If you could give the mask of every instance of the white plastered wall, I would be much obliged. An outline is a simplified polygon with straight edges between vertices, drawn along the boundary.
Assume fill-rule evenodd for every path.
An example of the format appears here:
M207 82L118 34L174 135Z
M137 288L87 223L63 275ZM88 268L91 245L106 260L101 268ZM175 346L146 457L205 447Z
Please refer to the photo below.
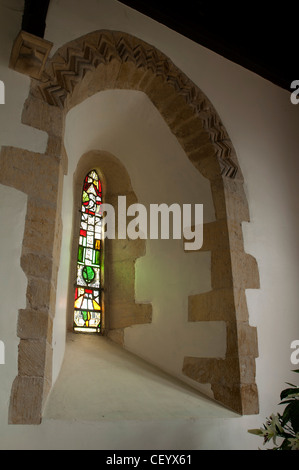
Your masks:
M46 39L54 42L54 50L70 40L98 29L110 29L128 32L154 45L164 53L206 93L220 115L234 145L245 180L245 187L249 203L251 222L244 225L245 250L257 258L261 281L261 290L247 291L247 295L251 325L258 327L259 353L257 361L257 382L260 399L260 415L227 420L219 419L171 423L171 434L168 422L142 423L93 423L92 429L88 423L45 422L39 427L7 426L7 410L10 386L17 370L17 346L16 329L2 319L0 338L6 345L6 366L0 365L1 381L0 448L77 448L82 445L86 448L165 448L234 449L257 449L261 444L260 440L248 434L246 429L259 426L272 411L278 410L279 394L286 381L293 382L290 343L295 339L299 339L298 292L299 269L298 256L298 199L297 195L299 106L291 105L289 93L179 35L112 0L95 1L52 0L47 21ZM21 112L29 90L29 79L7 68L13 42L20 29L23 2L0 0L0 78L6 85L6 104L0 106L0 145L10 145L44 153L46 146L46 135L21 124ZM20 216L14 237L16 249L14 255L15 277L9 280L9 286L14 287L16 278L20 287L15 296L12 322L16 322L18 309L24 307L26 285L19 263L19 253L24 224L26 197L10 189L9 194ZM5 211L1 201L1 219L14 225L16 217ZM8 285L0 284L1 298L7 298ZM3 246L8 242L7 235L3 234ZM1 195L8 194L5 188L1 187ZM83 435L90 437L82 443Z

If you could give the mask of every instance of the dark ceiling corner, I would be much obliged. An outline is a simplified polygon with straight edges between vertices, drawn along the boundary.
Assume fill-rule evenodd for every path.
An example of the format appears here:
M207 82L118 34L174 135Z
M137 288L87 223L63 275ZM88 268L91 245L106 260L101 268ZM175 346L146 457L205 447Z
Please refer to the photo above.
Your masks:
M44 36L46 25L46 19L50 0L25 0L24 5L24 9L22 21L22 30L38 37L43 38Z
M253 0L249 1L241 0L239 2L210 0L186 0L182 2L166 0L119 0L119 1L190 39L270 81L280 87L290 91L291 82L299 78L299 65L297 48L295 7L291 10L288 3L276 2L265 0ZM45 32L47 14L50 0L25 0L22 24L22 30L43 39Z
M37 80L41 79L46 62L53 45L50 41L45 40L44 37L46 26L46 19L50 0L25 0L24 4L21 29L14 42L11 52L9 63L11 69L29 76Z
M259 0L232 2L221 2L206 0L186 0L180 2L157 0L118 0L122 3L138 11L188 38L259 75L282 88L289 90L292 81L299 78L298 54L296 48L296 20L294 12L287 3Z

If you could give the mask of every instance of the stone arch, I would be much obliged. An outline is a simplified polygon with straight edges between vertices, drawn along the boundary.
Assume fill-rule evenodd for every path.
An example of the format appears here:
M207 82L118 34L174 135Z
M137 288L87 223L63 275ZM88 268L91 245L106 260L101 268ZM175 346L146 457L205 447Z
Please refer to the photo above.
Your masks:
M40 423L46 397L51 387L52 333L61 233L61 198L63 174L67 172L67 159L63 144L65 115L72 107L101 90L116 88L139 90L145 92L161 114L193 164L210 182L217 220L204 226L204 244L202 250L211 251L212 265L212 291L189 297L189 321L225 321L227 328L227 349L225 359L186 357L183 366L184 374L197 382L210 384L216 400L240 414L258 413L258 395L255 380L255 359L258 355L256 329L249 325L245 289L259 287L259 276L255 259L244 251L242 221L249 221L249 210L243 186L243 178L232 143L212 104L196 85L177 68L164 54L142 40L122 32L98 31L86 35L61 47L48 62L40 80L32 80L29 96L23 109L22 122L48 133L48 146L43 155L9 147L2 148L1 156L2 174L1 182L18 188L28 194L28 206L21 263L28 279L27 308L19 312L18 334L20 338L19 353L19 371L12 388L9 416L10 423ZM39 172L38 185L33 179L15 178L28 166ZM39 251L41 227L47 228L47 243L42 252ZM45 183L52 188L47 197L42 196ZM43 212L37 211L42 206Z

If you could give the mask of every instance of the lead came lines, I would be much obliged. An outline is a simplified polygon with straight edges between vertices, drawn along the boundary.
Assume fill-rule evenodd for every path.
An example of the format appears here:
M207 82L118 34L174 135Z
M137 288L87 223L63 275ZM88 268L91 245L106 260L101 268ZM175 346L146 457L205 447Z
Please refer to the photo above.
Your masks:
M84 179L82 194L81 216L77 265L77 275L74 306L74 329L78 331L94 331L99 332L101 328L101 258L102 224L100 211L102 202L101 193L101 184L97 172L93 169Z

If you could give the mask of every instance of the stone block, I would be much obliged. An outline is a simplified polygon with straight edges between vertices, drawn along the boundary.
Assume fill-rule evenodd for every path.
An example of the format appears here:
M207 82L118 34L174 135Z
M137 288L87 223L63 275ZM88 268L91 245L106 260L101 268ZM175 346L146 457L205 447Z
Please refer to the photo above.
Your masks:
M238 348L240 357L243 361L243 357L258 357L259 353L258 352L258 346L257 331L256 327L251 327L248 323L244 322L238 322ZM254 368L254 363L253 366Z
M228 384L230 385L219 383L215 383L217 384L212 384L212 390L214 394L214 399L228 408L237 413L241 415L243 414L243 409L242 398L240 390L240 386L236 384Z
M189 296L188 315L188 321L227 321L235 319L235 307L234 294L232 288L227 288L225 289L216 289L205 293Z
M25 226L23 245L23 255L30 253L34 253L41 257L45 257L51 259L53 255L53 246L55 238L56 224L56 214L55 209L50 205L46 204L39 200L34 198L29 198L28 201L27 212Z
M112 341L119 345L124 346L124 329L116 329L112 330L109 330L107 334L107 337Z
M227 219L226 221L226 225L229 239L230 247L231 250L235 250L244 251L244 240L243 235L242 222L237 220Z
M120 329L124 328L129 327L136 324L144 324L152 322L152 308L151 304L137 304L130 302L110 302L109 307L109 329Z
M152 81L149 88L147 90L147 95L151 101L156 107L160 112L163 118L166 119L165 108L167 108L167 103L172 101L175 97L175 92L173 88L165 79L165 77L157 76ZM190 118L190 109L186 107L182 107L181 110L182 112L178 115L177 115L173 122L172 129L180 124L184 115L184 110ZM194 115L193 110L191 110L191 115Z
M155 87L154 83L155 77L155 75L152 70L148 69L146 69L142 75L141 74L140 80L136 85L136 89L140 91L142 91L149 96L150 94L150 90L154 88Z
M9 410L9 416L8 420L9 424L16 424L37 425L41 424L44 389L45 380L41 377L25 377L17 376L13 383L11 394Z
M224 359L184 357L183 374L200 383L223 384L238 384L240 379L239 362L237 357L228 357Z
M178 114L172 124L172 131L177 137L189 134L188 133L188 129L189 123L192 123L192 127L195 133L200 129L203 129L202 124L195 110L191 107L185 107L181 108L181 113Z
M225 219L221 220L218 220L214 222L207 223L203 225L203 244L200 250L201 251L228 250L229 246L229 240L228 236L227 223Z
M234 288L235 309L236 317L237 322L248 322L248 309L246 295L245 290L240 288Z
M129 61L120 64L119 70L117 75L114 81L114 87L117 89L131 89L129 90L139 89L139 83L144 81L147 70L143 67L137 68L136 67L135 63Z
M63 160L65 151L64 144L61 138L61 137L53 135L49 135L48 141L47 143L46 154L50 156L56 157L59 160Z
M51 380L52 374L52 348L47 341L43 340L25 340L21 339L19 345L19 351L18 368L20 376L37 377L46 378L47 380Z
M172 96L170 94L168 99L164 101L162 100L158 106L157 106L161 114L166 122L169 126L172 131L173 128L173 124L178 122L179 117L184 113L186 108L189 108L183 96L182 97L179 93L175 93L175 88ZM150 91L147 91L147 93L150 97ZM150 85L154 86L155 81L151 84Z
M62 136L64 129L64 115L59 108L50 105L42 99L30 95L30 96L26 101L23 108L22 115L22 123L46 132L50 135L55 136L62 138Z
M202 124L199 118L193 113L189 119L187 120L182 119L182 115L186 115L187 111L183 107L181 114L181 123L175 129L175 134L177 138L182 144L183 147L187 149L185 150L191 152L198 148L197 145L201 146L211 142L208 133L203 129ZM196 146L190 145L191 149L184 146L185 140L188 144L189 141L195 144ZM186 109L190 112L189 108Z
M237 221L245 221L249 222L250 218L248 205L243 183L242 181L237 181L233 179L229 178L223 178L223 182L225 194L227 218Z
M187 154L189 158L201 174L211 182L215 180L217 181L221 176L221 166L218 158L215 151L215 147L211 144L206 144L201 148L191 152Z
M52 340L53 323L53 319L46 313L42 311L30 310L20 310L19 312L17 330L18 337L21 339L46 340L51 344Z
M240 389L242 405L242 414L244 415L248 415L259 414L259 402L258 391L257 387L255 383L250 383L252 384L241 384Z
M56 204L57 200L57 186L59 170L59 163L55 158L42 154L35 153L30 151L11 147L2 147L0 164L1 166L1 179L6 185L11 186L27 194L40 199L46 201L50 204Z
M74 74L72 90L68 93L65 105L65 110L66 112L86 99L101 91L115 88L115 83L120 69L121 63L118 59L113 58L108 64L104 63L100 63L93 69L85 72L81 80ZM84 63L84 58L81 62Z
M224 189L223 178L219 176L216 178L211 179L211 187L212 195L215 211L215 215L217 220L220 219L226 219L227 215L226 204ZM220 176L220 169L218 173Z
M35 310L42 311L48 313L53 317L55 310L55 296L56 296L54 287L51 281L44 280L38 278L30 277L28 278L27 295L27 308L31 310Z
M11 54L9 67L18 72L28 75L33 78L40 79L42 75L46 62L53 45L53 43L24 31L20 31L14 43Z
M240 384L250 384L255 382L256 367L255 366L255 358L252 356L241 356L241 354L239 358L240 376Z
M231 257L232 273L233 273L234 285L235 288L252 289L258 289L260 286L258 269L256 259L252 256L242 251L231 250L230 257Z
M33 276L41 278L41 279L50 280L52 279L53 269L53 262L52 258L49 258L45 256L34 253L23 253L21 260L21 266L23 270L27 276Z
M233 280L231 260L229 250L222 250L221 249L212 251L211 256L211 268L212 288L214 289L233 288Z

